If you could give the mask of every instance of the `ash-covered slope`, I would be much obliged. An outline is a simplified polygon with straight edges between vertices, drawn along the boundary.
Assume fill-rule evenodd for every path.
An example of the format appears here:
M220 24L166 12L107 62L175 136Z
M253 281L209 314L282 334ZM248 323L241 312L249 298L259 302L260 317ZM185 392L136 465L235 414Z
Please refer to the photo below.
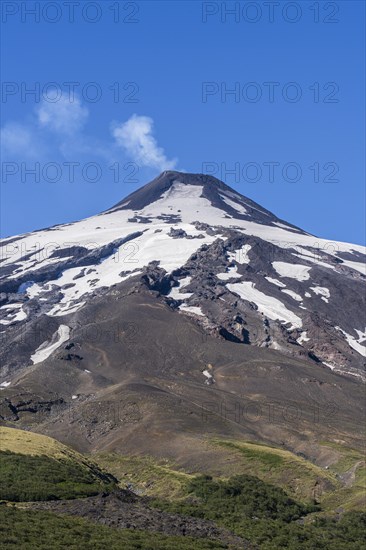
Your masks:
M179 314L192 316L209 334L244 345L250 344L277 350L289 355L305 358L344 374L363 376L366 334L365 327L365 252L362 246L319 239L279 219L270 212L211 176L164 171L159 177L136 191L107 211L88 219L2 240L1 260L0 330L3 342L1 382L4 388L19 371L47 359L69 340L73 325L74 314L102 294L110 295L115 287L135 281L155 292ZM35 324L49 327L46 339L36 337L24 344L24 334Z

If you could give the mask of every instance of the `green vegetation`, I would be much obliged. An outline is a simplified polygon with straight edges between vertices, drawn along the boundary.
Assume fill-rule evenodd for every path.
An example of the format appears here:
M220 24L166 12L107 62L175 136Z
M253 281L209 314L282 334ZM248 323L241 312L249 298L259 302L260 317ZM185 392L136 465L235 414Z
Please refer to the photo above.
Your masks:
M56 440L50 437L36 433L14 428L0 427L0 451L9 451L22 454L35 456L44 455L55 458L69 458L77 461L87 463L86 459L82 455Z
M199 476L189 484L189 493L184 501L174 503L167 501L155 500L154 506L167 511L213 520L218 524L255 543L262 549L271 550L282 548L296 550L300 547L307 550L320 549L328 550L359 549L366 541L365 531L366 523L366 515L359 512L346 513L339 521L333 518L317 517L313 523L304 524L304 517L319 510L319 506L298 504L281 489L247 475L239 475L225 481L213 479L209 476Z
M126 456L115 453L102 453L97 455L93 455L93 458L99 466L108 471L120 480L120 487L125 488L128 484L132 484L133 490L140 494L172 500L176 500L185 496L187 491L187 485L194 476L182 471L178 471L175 466L167 461L159 461L150 456Z
M212 444L237 459L235 463L235 473L240 473L253 475L266 482L282 488L291 496L301 501L310 502L321 499L321 492L314 488L322 486L322 491L331 492L341 485L333 472L327 471L313 464L302 457L283 449L250 442L218 440L213 440Z
M344 486L337 490L324 496L322 500L322 509L328 512L331 512L335 510L349 511L356 510L362 511L366 509L366 468L364 463L361 467L355 468L354 477L352 484Z
M194 475L178 470L174 464L147 456L124 456L114 453L102 453L93 456L94 462L51 438L16 429L0 428L1 449L0 454L0 499L15 502L43 501L91 496L114 489L116 480L112 475L104 473L100 467L112 473L118 480L121 487L131 486L133 491L150 497L151 505L162 510L212 521L251 542L255 548L266 550L288 549L321 550L357 550L365 545L366 514L362 513L366 502L366 471L364 457L359 451L333 443L321 443L330 448L326 470L288 451L265 445L241 441L211 440L210 444L218 451L219 465L210 464L217 471L211 475ZM3 504L0 508L0 532L1 544L11 549L20 548L27 550L56 548L115 549L205 549L228 548L225 544L207 539L192 539L188 537L174 537L155 533L108 527L82 519L26 509Z
M287 523L296 520L308 514L320 510L316 505L302 505L290 498L282 489L264 482L255 477L246 475L239 475L226 480L215 480L210 476L200 476L193 479L188 485L188 491L187 498L183 501L172 502L155 499L154 505L165 510L180 514L209 519L216 521L231 528L237 526L244 519L256 520L263 519L279 520Z
M35 456L5 451L0 451L0 470L1 474L0 493L0 499L17 502L26 501L35 501L74 498L95 495L104 490L110 489L115 485L111 477L98 475L84 465L69 459L58 459L45 456Z
M325 442L321 444L332 449L339 453L339 459L328 467L330 472L342 480L342 485L339 489L324 496L322 500L322 508L327 511L331 511L340 508L345 511L357 510L362 511L366 509L366 472L365 455L359 451L340 444Z
M335 513L340 507L345 511L364 510L366 506L366 470L364 458L360 451L332 443L321 443L333 449L335 462L326 469L319 467L300 456L285 450L258 443L232 440L211 440L210 444L222 453L221 464L207 473L222 479L238 474L253 475L261 480L281 488L292 498L301 502L312 503L315 499L326 513ZM181 470L175 464L148 456L126 456L115 453L101 453L93 456L93 460L104 469L109 471L120 480L121 488L131 483L133 490L141 494L171 501L184 499L187 493L187 485L193 476ZM344 475L348 476L349 480L345 486Z
M0 505L0 537L3 547L12 550L48 550L52 549L59 550L69 549L74 550L122 550L148 549L153 550L170 550L174 548L181 550L204 550L229 548L225 545L205 539L194 539L189 537L169 536L141 531L129 530L119 530L97 524L81 519L63 516L63 517L47 512L25 511Z

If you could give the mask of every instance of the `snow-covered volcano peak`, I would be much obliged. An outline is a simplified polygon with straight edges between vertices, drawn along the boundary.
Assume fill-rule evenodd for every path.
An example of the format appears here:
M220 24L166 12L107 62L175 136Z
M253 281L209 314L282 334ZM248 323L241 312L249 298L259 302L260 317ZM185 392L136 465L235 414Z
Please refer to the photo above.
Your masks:
M134 285L146 285L157 292L178 314L193 315L208 328L233 341L274 348L294 355L304 353L304 348L318 360L337 370L359 372L360 362L365 354L365 324L360 303L364 297L365 269L364 247L318 238L282 220L264 208L212 176L168 171L134 192L110 209L86 219L6 239L1 244L1 263L0 326L7 335L15 333L19 327L40 318L59 319L66 328L100 295L109 297ZM47 349L60 339L56 333Z
M263 224L270 225L274 222L282 222L276 216L250 199L244 196L213 176L202 174L185 173L174 171L165 171L152 181L131 194L111 208L108 212L114 212L118 210L133 210L141 216L153 218L161 215L170 217L172 222L177 221L183 221L190 223L198 220L205 223L228 226L233 224L226 221L222 224L222 218L235 220L248 220ZM293 227L288 223L285 227Z

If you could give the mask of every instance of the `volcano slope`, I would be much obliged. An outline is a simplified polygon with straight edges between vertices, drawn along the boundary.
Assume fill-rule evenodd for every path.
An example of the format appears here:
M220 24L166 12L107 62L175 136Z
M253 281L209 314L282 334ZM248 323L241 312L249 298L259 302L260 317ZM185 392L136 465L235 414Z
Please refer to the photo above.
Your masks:
M365 320L362 305L365 300L364 249L358 245L321 240L282 220L214 178L201 175L166 172L111 209L92 218L4 240L2 260L1 335L3 341L0 415L4 424L49 434L83 452L114 451L174 459L178 465L200 472L225 463L226 457L213 440L258 441L300 453L321 466L332 462L338 452L322 445L324 441L361 449L362 441Z
M287 357L276 351L219 339L204 333L194 320L173 311L165 302L138 282L134 285L131 280L128 288L114 289L112 296L101 296L74 314L74 328L69 343L63 345L46 360L23 371L1 393L3 404L2 416L8 425L26 427L51 435L81 451L116 450L173 458L184 466L198 466L217 459L215 449L210 449L209 440L214 437L254 440L280 445L320 460L322 451L316 442L341 440L354 448L362 444L360 429L362 422L363 387L356 380L338 375L309 361ZM204 376L206 370L213 378Z

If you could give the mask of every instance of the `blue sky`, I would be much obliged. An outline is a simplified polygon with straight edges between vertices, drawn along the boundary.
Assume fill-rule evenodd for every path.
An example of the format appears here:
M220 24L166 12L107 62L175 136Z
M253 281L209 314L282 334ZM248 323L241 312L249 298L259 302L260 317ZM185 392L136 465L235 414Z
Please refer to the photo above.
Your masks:
M76 2L73 15L69 4L61 2L2 2L2 142L3 146L1 232L3 237L87 217L109 207L168 167L191 172L209 172L288 221L320 237L358 243L365 242L364 105L364 2L331 2L179 2L105 2Z

